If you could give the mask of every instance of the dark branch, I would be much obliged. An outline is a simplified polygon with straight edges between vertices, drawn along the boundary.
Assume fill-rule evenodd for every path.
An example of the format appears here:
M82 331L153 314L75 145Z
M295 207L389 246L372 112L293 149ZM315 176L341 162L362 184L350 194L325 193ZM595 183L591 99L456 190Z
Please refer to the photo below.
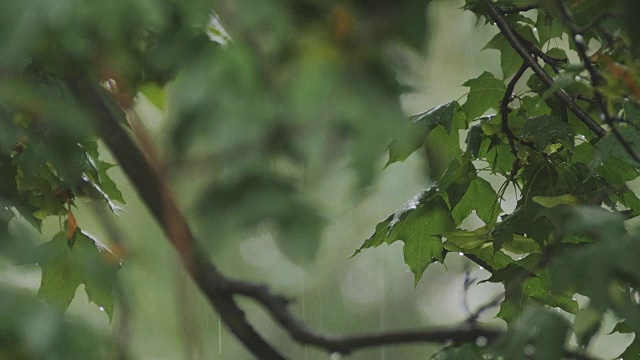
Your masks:
M331 352L347 353L354 350L390 344L425 342L445 343L450 342L472 342L482 335L492 342L500 335L500 331L467 326L454 329L420 329L348 336L336 336L316 333L290 313L287 307L289 300L273 293L265 286L229 279L219 272L209 260L204 258L204 252L200 251L184 217L169 194L169 190L148 160L118 122L123 115L106 98L106 94L95 84L81 77L70 75L67 79L68 84L74 94L90 111L102 138L109 147L145 203L162 227L179 254L183 263L189 274L217 311L230 329L249 350L260 359L285 359L259 335L247 321L244 313L234 301L233 296L238 295L249 297L260 303L277 322L298 342L318 347Z
M316 333L293 315L288 308L290 300L272 293L266 286L230 279L220 273L200 249L183 215L169 194L169 189L149 161L120 124L123 114L115 105L108 100L107 95L97 84L81 76L69 74L66 80L75 97L86 107L94 121L99 133L118 161L143 201L160 224L171 243L177 251L188 273L237 338L259 359L285 359L282 355L262 338L248 322L244 313L238 306L233 297L238 295L248 297L259 303L297 342L317 347L330 352L348 353L355 350L392 344L427 342L434 343L464 343L475 342L480 336L485 338L492 343L504 333L500 330L480 327L468 322L459 327L453 328L403 330L344 336ZM580 359L589 358L567 350L568 357Z
M572 33L573 40L578 54L591 78L591 82L594 89L594 96L602 117L611 130L618 141L623 147L630 157L634 159L637 164L640 165L640 158L631 145L622 135L617 127L617 125L613 118L609 113L605 99L599 89L604 83L604 79L595 67L587 53L587 46L583 40L582 31L583 28L578 27L573 21L567 9L561 0L556 0L556 4L564 22L568 25ZM605 17L602 16L595 20L601 20ZM589 25L585 28L589 28L592 25Z
M529 5L520 6L508 7L500 7L499 10L501 13L506 15L529 11L532 10L539 8L540 7L536 4L533 4Z
M200 289L206 294L209 301L215 308L230 329L243 344L257 357L263 359L285 359L282 355L263 339L247 321L244 313L233 300L229 293L220 291L222 275L216 269L204 256L204 252L199 251L193 235L184 217L171 196L168 188L145 156L122 127L119 120L123 117L122 112L106 99L106 95L97 84L75 74L68 74L67 82L75 97L86 107L94 121L99 134L108 146L144 202L163 229L172 245L177 251L188 273Z
M528 68L528 64L523 63L519 69L510 81L507 86L504 97L500 103L501 125L502 131L504 132L508 139L511 150L513 154L517 160L517 150L516 143L518 139L511 129L508 122L508 116L510 112L509 104L512 100L513 92L517 83L523 75Z
M485 337L489 342L493 342L502 334L502 330L484 328L468 324L455 328L403 330L348 336L339 336L316 333L292 315L288 308L290 300L271 293L268 287L244 282L236 282L230 283L231 291L237 294L252 298L264 306L272 317L284 328L285 328L296 341L302 344L312 345L329 351L345 354L363 348L394 344L426 342L437 343L445 343L452 342L456 343L475 342L478 337Z
M485 0L492 20L498 27L507 39L516 52L522 57L525 62L544 83L549 87L553 85L553 80L533 57L526 47L519 41L518 37L506 21L503 16L490 0ZM555 95L559 98L563 105L576 115L578 119L584 123L589 129L599 137L603 137L607 132L581 108L579 107L567 93L560 89Z

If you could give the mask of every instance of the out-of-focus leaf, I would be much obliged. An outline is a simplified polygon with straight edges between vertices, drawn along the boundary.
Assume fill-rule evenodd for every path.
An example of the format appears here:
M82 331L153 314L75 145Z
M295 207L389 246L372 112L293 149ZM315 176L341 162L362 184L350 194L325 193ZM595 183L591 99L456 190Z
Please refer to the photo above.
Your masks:
M540 308L534 308L528 310L512 325L500 344L503 352L503 356L507 359L525 359L528 355L537 360L552 359L561 359L564 352L565 343L568 335L569 325L567 322L560 314Z
M483 360L488 358L484 356L482 349L475 345L469 344L465 344L461 346L456 346L452 345L448 346L441 350L435 353L429 360L442 360L446 359L467 360Z
M631 344L626 348L624 352L617 357L618 358L626 360L639 360L640 358L640 338L638 338L638 335L634 335L636 336Z
M608 132L603 138L599 140L595 147L595 155L593 159L593 167L603 164L609 157L613 156L618 157L636 168L638 165L616 137L613 132ZM636 154L640 154L640 133L635 129L630 126L618 125L617 130L623 138L630 146Z
M152 103L160 110L165 110L166 106L166 93L164 88L154 83L145 83L140 87L139 91Z
M587 347L602 325L602 313L594 309L588 307L577 312L574 321L574 328L579 346Z
M232 234L249 229L255 229L259 224L273 222L275 226L275 236L276 242L282 251L292 260L301 264L306 264L314 260L320 244L321 234L325 221L314 208L301 198L293 183L282 178L259 174L245 174L240 178L221 184L214 184L210 190L203 193L196 205L207 231L215 235L216 242L211 246L220 246L225 239L232 238ZM215 214L216 222L211 222L211 214Z
M0 339L4 339L0 348L0 358L5 359L71 359L80 358L87 359L106 356L106 348L107 342L103 335L98 333L89 325L79 322L75 319L66 319L58 312L47 306L33 294L17 288L9 287L2 285L0 289Z

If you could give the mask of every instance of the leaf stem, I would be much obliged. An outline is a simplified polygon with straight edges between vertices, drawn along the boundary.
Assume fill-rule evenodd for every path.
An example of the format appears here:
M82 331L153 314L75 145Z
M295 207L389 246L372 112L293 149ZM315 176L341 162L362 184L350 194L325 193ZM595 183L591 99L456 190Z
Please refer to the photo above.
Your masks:
M554 81L533 57L524 44L520 41L515 33L511 28L494 4L489 0L485 0L491 20L495 23L504 35L516 52L522 57L525 62L544 83L550 87ZM599 137L606 135L606 131L581 108L575 102L565 91L561 90L555 94L563 104L566 107L577 116L579 120L583 122L589 129Z

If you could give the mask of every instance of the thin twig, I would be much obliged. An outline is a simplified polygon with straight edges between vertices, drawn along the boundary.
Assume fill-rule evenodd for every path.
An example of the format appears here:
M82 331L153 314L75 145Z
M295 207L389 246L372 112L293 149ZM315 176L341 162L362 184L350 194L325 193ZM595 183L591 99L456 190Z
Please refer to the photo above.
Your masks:
M610 128L616 138L631 158L640 166L640 158L631 145L622 135L617 127L617 125L613 118L609 113L605 99L599 89L604 83L604 79L595 67L587 53L587 46L584 41L581 31L582 28L578 27L573 21L567 9L561 0L556 0L556 4L564 22L568 25L572 33L572 37L578 54L591 78L591 82L594 89L594 96L602 117L605 122Z
M518 159L516 143L518 139L511 129L508 122L508 116L510 112L509 105L513 98L513 92L517 83L521 78L529 66L524 62L519 69L507 85L505 93L503 98L500 104L501 124L501 128L507 137L511 150L512 154Z
M490 17L496 24L514 49L534 72L547 86L551 87L554 81L538 63L532 56L526 47L519 41L518 37L506 21L503 16L490 0L484 0L488 7ZM573 100L564 90L559 90L555 94L567 109L574 113L578 119L584 123L591 131L599 137L606 135L606 131L583 110Z

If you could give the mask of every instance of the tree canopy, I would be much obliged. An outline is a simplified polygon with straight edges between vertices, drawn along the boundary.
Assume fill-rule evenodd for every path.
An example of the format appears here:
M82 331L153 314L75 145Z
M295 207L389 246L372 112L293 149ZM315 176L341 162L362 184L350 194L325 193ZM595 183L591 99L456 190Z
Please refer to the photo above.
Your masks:
M636 179L640 176L640 33L634 23L639 4L630 0L466 0L459 11L474 13L478 27L493 27L497 33L483 48L500 53L500 74L485 70L462 84L468 94L411 116L404 114L398 97L412 89L409 55L424 49L429 40L426 1L216 1L117 0L99 3L30 0L0 4L0 244L2 261L17 267L36 266L42 269L38 293L0 284L0 357L20 359L130 358L122 338L97 335L84 321L64 316L81 285L90 301L111 320L126 309L126 290L118 275L130 255L116 224L122 207L131 203L120 190L129 183L148 212L154 217L190 279L237 340L257 359L291 358L246 317L243 298L262 308L296 343L338 356L388 344L438 343L433 359L592 359L589 346L611 313L618 321L613 332L637 335L640 330L640 238L636 225L640 210ZM357 200L378 179L385 150L386 167L426 153L432 183L377 225L351 257L371 256L371 248L401 241L404 260L418 285L428 267L459 254L489 272L480 282L500 284L504 290L461 322L442 328L403 329L376 333L335 334L309 326L290 306L292 300L271 286L238 277L214 263L215 255L259 227L267 230L288 261L301 265L315 261L328 219L304 187L320 183L333 166L347 166L354 178L350 191ZM110 239L97 239L79 218L83 200L95 205ZM158 133L142 113L141 102L164 115ZM640 359L640 341L637 337L620 352L623 359ZM40 244L19 229L28 225L52 239ZM503 326L487 325L479 317L494 307ZM185 207L181 194L188 187L198 188L191 210ZM194 167L207 175L189 182ZM126 180L119 183L113 171L121 171ZM466 279L465 290L478 280Z

